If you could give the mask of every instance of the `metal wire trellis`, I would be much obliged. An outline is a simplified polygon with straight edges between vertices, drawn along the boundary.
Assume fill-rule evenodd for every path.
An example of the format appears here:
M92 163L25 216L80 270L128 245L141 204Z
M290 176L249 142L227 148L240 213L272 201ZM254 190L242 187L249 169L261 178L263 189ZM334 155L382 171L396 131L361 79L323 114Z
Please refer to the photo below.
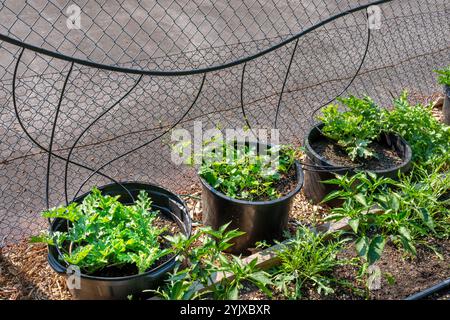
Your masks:
M201 120L203 128L222 127L279 128L283 143L301 144L303 136L320 108L344 94L368 94L387 108L393 96L408 88L418 102L440 90L431 70L448 64L450 59L450 5L444 0L325 1L259 0L177 0L151 1L120 0L46 1L4 0L0 7L0 237L6 241L18 240L45 226L39 215L40 209L69 201L79 193L110 181L137 180L155 182L182 193L197 182L192 168L174 165L170 158L170 131L181 126L194 134L193 123ZM381 29L368 29L368 7L374 5L381 9ZM68 10L74 3L80 10L80 29L69 29Z

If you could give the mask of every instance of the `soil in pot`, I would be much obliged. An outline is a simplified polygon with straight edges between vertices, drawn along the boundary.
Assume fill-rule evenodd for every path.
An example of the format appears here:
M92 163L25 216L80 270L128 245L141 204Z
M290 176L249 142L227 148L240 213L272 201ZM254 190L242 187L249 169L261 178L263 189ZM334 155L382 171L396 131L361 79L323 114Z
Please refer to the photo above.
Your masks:
M232 143L227 142L212 148L204 149L203 160L200 168L198 174L211 188L225 196L238 200L254 202L271 201L283 197L295 189L297 178L295 166L293 162L297 153L294 149L281 147L273 149L275 153L271 152L273 146L247 142L241 145L236 142Z
M398 172L405 173L410 169L411 165L412 152L410 147L405 140L397 135L388 133L383 133L378 140L374 141L371 145L377 157L365 160L361 159L356 161L352 161L346 152L335 142L323 136L320 129L323 125L322 123L312 128L305 140L306 158L304 195L314 203L320 203L326 195L338 189L337 186L328 184L321 182L334 178L336 174L343 175L353 175L357 170L370 171L380 176L398 179ZM325 204L331 207L335 207L342 204L342 200L338 199L333 199Z
M373 142L370 146L374 152L375 156L369 159L363 159L359 161L352 161L349 157L345 150L332 141L324 137L311 144L312 148L321 156L337 167L342 166L353 167L357 166L361 170L373 171L374 170L384 170L395 167L401 164L402 160L395 150L383 143L378 141Z
M273 186L274 186L275 190L280 194L280 198L288 194L296 188L297 184L297 179L296 170L295 166L291 166L291 167L288 171L288 172L282 174L280 180L276 181ZM263 196L256 198L255 201L267 201L272 200L267 196Z

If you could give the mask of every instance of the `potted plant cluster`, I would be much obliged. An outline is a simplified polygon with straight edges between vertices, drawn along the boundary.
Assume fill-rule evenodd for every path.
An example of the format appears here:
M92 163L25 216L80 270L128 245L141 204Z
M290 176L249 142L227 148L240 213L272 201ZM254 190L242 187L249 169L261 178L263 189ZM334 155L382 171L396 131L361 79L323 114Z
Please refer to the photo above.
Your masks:
M323 183L323 181L332 179L335 174L346 175L353 175L357 171L369 171L381 176L396 179L399 173L409 171L411 164L411 148L405 140L385 125L386 111L378 107L371 98L367 97L360 99L350 95L350 97L337 99L347 109L340 112L338 104L332 104L323 109L323 115L318 118L321 122L312 128L306 137L304 145L307 157L306 163L312 167L305 174L305 185L304 192L307 197L317 204L329 193L336 190L336 186ZM338 200L328 203L331 207L339 204Z
M443 110L442 108L444 119L444 123L448 125L450 125L450 66L446 66L448 67L438 70L434 70L438 75L438 83L444 86L444 97Z
M139 296L143 290L157 288L174 267L177 253L166 238L181 233L189 238L191 231L191 222L186 205L180 198L167 190L150 184L128 182L119 184L112 184L101 187L79 197L66 206L62 206L43 212L43 216L51 220L50 232L33 238L32 242L44 242L48 244L48 262L55 271L68 277L78 276L76 270L79 270L79 280L75 279L69 289L75 299L125 299L131 296Z
M321 290L332 292L330 273L337 266L355 264L353 260L338 260L337 253L348 241L353 240L360 260L361 275L367 275L368 268L380 259L386 242L392 240L412 255L416 255L416 246L432 233L437 239L448 238L448 181L450 129L434 118L429 107L409 105L405 91L394 103L392 110L380 108L368 97L361 99L352 96L338 101L347 109L341 112L336 104L327 106L319 118L322 122L312 128L305 140L307 169L304 175L299 160L301 153L293 147L246 141L210 141L203 146L202 157L198 173L202 187L203 223L191 237L191 219L184 201L166 189L149 184L130 182L94 188L67 205L45 211L42 215L52 221L48 234L35 237L33 241L48 243L48 262L55 271L69 278L73 276L74 267L79 270L79 283L69 287L73 297L80 299L121 299L147 294L156 294L165 299L192 299L206 297L221 299L238 299L246 282L256 286L270 298L274 289L285 297L299 298L304 280ZM257 258L245 262L239 257L223 253L247 254L261 242L277 243L285 234L294 198L304 186L306 196L317 202L324 200L333 207L324 221L337 221L347 218L352 238L340 239L341 233L318 235L305 226L298 228L296 235L280 245L283 249L275 252L282 266L265 271L257 265ZM211 284L211 279L218 273L233 275ZM334 241L324 240L330 236Z
M203 160L199 170L199 174L202 187L203 223L217 229L230 222L229 229L238 229L245 233L232 241L233 246L229 248L227 252L238 253L248 253L248 249L254 247L257 242L264 241L271 242L282 237L287 227L288 216L291 209L294 197L300 190L303 184L303 172L299 163L295 160L298 152L288 146L271 146L257 143L253 144L249 143L239 144L235 142L223 142L212 148L206 145L203 150Z
M254 244L255 239L247 238L241 232L251 233L262 227L273 231L264 239L271 239L283 227L279 225L288 214L288 208L281 203L279 209L266 207L267 202L284 199L275 185L293 176L289 171L302 173L292 149L280 149L279 175L263 174L266 170L263 151L267 146L246 144L241 151L235 143L204 146L204 158L199 173L203 187L204 220L213 227L204 227L206 237L201 237L199 233L187 240L180 237L176 246L186 248L196 242L196 248L185 252L188 261L194 262L186 269L177 269L165 287L158 292L164 299L193 299L205 297L204 291L191 289L200 283L208 287L217 273L232 275L222 278L211 287L209 294L216 299L243 299L240 290L244 282L250 282L269 298L303 299L315 286L318 295L336 293L337 289L351 288L344 298L352 297L349 293L367 300L375 276L393 286L397 279L384 268L386 262L380 262L385 246L400 250L402 260L412 260L425 247L438 254L440 249L429 244L446 239L450 231L448 201L442 198L449 186L449 175L441 176L449 167L450 128L440 123L431 113L431 106L410 105L406 92L393 102L393 109L389 111L377 107L370 98L359 99L352 97L341 100L350 110L341 113L336 106L328 107L321 118L323 123L313 129L319 137L337 149L343 160L338 166L330 160L310 167L331 174L330 167L345 169L346 174L327 181L340 189L327 195L325 200L338 199L343 200L343 205L330 210L322 222L346 220L346 232L313 232L308 226L298 226L296 232L276 248L270 249L280 264L266 270L257 265L257 258L245 263L236 256L231 257L222 255L223 249L245 250ZM348 268L355 268L355 282L349 283ZM349 249L356 250L357 258L348 258ZM373 174L374 169L383 172L384 176ZM348 123L354 124L350 131L345 130ZM222 157L228 150L234 157ZM318 231L324 226L313 224ZM311 138L310 145L315 146L315 140ZM235 243L230 248L229 240ZM341 275L342 266L347 266ZM219 227L224 222L231 222Z

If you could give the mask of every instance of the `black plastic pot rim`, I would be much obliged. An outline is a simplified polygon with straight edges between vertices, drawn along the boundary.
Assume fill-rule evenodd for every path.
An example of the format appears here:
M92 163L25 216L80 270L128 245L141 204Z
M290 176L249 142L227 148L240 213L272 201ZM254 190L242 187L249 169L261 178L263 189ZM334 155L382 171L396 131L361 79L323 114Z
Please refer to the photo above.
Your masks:
M330 172L339 171L344 171L343 167L333 164L323 157L318 154L312 147L309 142L309 134L308 135L305 140L305 144L307 144L308 152L312 153L314 157L315 157L325 163L324 169ZM406 158L402 159L402 163L393 167L387 169L369 170L359 169L358 167L352 168L350 166L349 170L357 170L371 172L378 174L383 174L389 172L398 170L403 167L404 163L409 161L411 159ZM407 154L409 155L409 158L411 158L412 153L411 149L409 145L404 138L392 132L384 132L389 135L394 135L400 138L405 145L408 150ZM324 124L321 122L312 127L312 128L309 132L310 132L316 128L320 128ZM337 170L333 169L337 167Z
M133 279L147 276L150 274L155 273L159 271L168 265L174 262L178 255L179 254L175 254L171 258L158 266L143 273L133 275L118 277L114 277L92 276L84 273L80 273L80 277L85 279L105 281L121 281ZM172 194L183 206L183 210L187 210L187 206L185 202L176 194L160 186L150 183L146 183L134 181L119 182L123 185L130 184L145 184L163 190ZM60 262L56 256L54 260L63 271L62 273L67 270L67 267L64 267ZM170 212L172 218L174 218L179 221L181 225L185 225L177 216ZM191 236L192 227L186 228L187 237ZM76 198L78 199L86 197L91 192L87 192ZM106 185L102 185L101 188L112 186L118 183L111 183ZM50 232L55 222L56 224L57 219L55 219L50 227ZM189 220L191 219L188 211L187 216Z
M219 191L214 188L206 181L199 175L200 180L203 186L204 186L211 192L217 196L226 200L227 200L244 205L260 206L271 205L285 200L292 197L298 193L301 189L303 185L304 181L303 174L303 170L301 166L298 161L295 161L297 180L297 184L295 189L291 191L287 194L279 198L273 200L265 201L251 201L236 199L228 196Z

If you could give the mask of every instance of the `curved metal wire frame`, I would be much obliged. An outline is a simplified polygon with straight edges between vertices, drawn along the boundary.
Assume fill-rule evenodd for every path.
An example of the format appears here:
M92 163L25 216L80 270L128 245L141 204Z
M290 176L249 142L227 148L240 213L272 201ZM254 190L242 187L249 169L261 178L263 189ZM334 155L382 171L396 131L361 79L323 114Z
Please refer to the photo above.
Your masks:
M50 177L51 161L54 137L59 114L63 98L64 98L64 93L69 79L73 69L74 64L75 63L71 62L69 71L68 71L63 85L58 103L56 110L55 117L53 123L48 150L47 171L46 176L47 174L46 185L46 203L47 209L49 206L49 193Z
M92 171L96 170L85 165L63 157L57 154L43 146L33 137L31 135L25 126L22 120L17 106L16 89L17 74L19 65L25 49L23 47L16 62L13 74L12 85L12 97L15 116L18 121L19 125L28 138L40 149L46 153L52 156L61 160L70 162L72 164L87 170ZM119 185L131 196L130 192L117 180L107 175L100 171L97 171L97 174L112 181L114 183ZM49 202L48 204L49 194L47 186L46 188L46 200L47 210L49 207ZM49 171L50 165L48 164L46 179L46 187L49 182Z
M129 95L136 87L141 81L143 76L141 75L132 87L120 98L91 122L80 134L75 141L71 147L67 156L64 173L64 193L65 197L66 205L69 203L68 198L68 172L70 161L70 159L75 148L78 143L87 131L98 121L105 115L114 108L121 103L121 101ZM122 185L122 188L126 190L133 201L134 201L134 198L130 192L128 192L127 188ZM99 172L97 170L92 172Z
M360 72L367 56L368 51L369 49L371 38L371 31L369 27L367 29L367 39L366 46L364 51L363 56L357 69L355 73L348 83L339 94L325 103L318 107L314 109L312 115L313 119L319 110L333 102L338 97L342 96L348 89L353 83L356 78ZM368 20L368 16L366 12L366 17Z
M247 63L295 41L288 67L286 71L276 107L275 126L276 127L284 91L289 75L292 63L298 46L299 38L335 20L353 13L366 9L371 6L389 2L393 0L379 0L350 9L330 17L266 49L256 53L224 64L189 70L172 70L168 71L154 70L141 70L102 64L69 56L25 43L5 35L0 34L0 40L13 44L22 48L16 63L13 76L12 92L15 114L20 126L27 136L35 145L48 154L46 180L46 205L49 209L49 192L51 161L52 157L65 161L64 180L64 191L66 203L68 203L68 169L70 164L83 168L91 172L87 179L79 187L73 198L74 200L82 189L94 175L100 175L120 185L131 195L129 191L117 181L102 172L105 167L122 158L150 144L165 135L178 125L188 114L193 108L201 94L205 81L207 73L224 69L243 64L240 93L242 114L247 125L251 130L251 126L245 111L243 94L244 78ZM85 133L106 114L121 103L139 84L143 76L177 76L198 75L203 74L198 91L193 101L187 110L177 121L161 134L146 142L114 158L95 169L72 160L71 157L74 149ZM107 109L94 119L81 133L72 145L66 158L53 152L53 143L59 112L69 78L75 64L115 72L141 75L130 89ZM32 137L23 123L17 107L16 90L16 83L18 67L25 49L54 58L70 62L70 68L66 76L57 106L48 149L41 145L36 139ZM364 63L370 43L370 32L368 28L368 37L366 47L359 66L354 75L342 91L335 97L325 104L329 104L346 91L358 75ZM303 163L310 171L325 170L326 167ZM357 167L338 167L337 170L355 169ZM314 114L324 105L314 110Z
M188 70L173 70L169 71L155 70L142 70L102 64L87 60L73 57L29 44L2 34L0 34L0 40L5 41L14 45L28 49L48 56L86 66L109 71L131 74L135 74L153 76L181 76L208 73L225 69L245 63L267 54L278 49L323 26L340 18L365 9L371 6L387 3L394 0L378 0L346 10L321 21L306 29L270 47L253 54L224 64Z
M356 71L347 84L339 93L325 103L314 109L312 115L308 118L310 125L314 125L313 120L318 111L331 103L344 94L353 83L363 66L369 49L371 38L371 32L369 26L367 29L367 39L365 48L360 62ZM316 172L327 172L333 169L333 172L339 172L358 169L363 166L361 164L354 166L339 166L317 165L300 161L305 170ZM282 99L292 64L298 45L299 39L297 39L294 45L284 79L277 104L274 125L277 129L277 122L281 106ZM244 77L245 73L246 63L244 63L241 80L240 94L241 110L246 124L253 134L253 135L257 137L253 130L245 111L243 95ZM366 17L368 21L368 15L366 12ZM317 128L321 134L321 129Z
M279 113L283 95L285 88L290 72L292 64L298 45L299 39L297 39L294 46L289 62L288 66L284 79L280 93L277 105L276 111L274 124L274 128L277 129L277 125Z
M165 135L177 126L188 114L192 109L196 103L202 91L205 81L206 77L206 73L204 73L197 94L194 99L191 105L179 119L171 126L161 134L146 142L140 145L139 146L128 151L107 162L90 174L90 175L81 185L73 198L76 198L79 193L84 186L97 172L101 170L105 167L122 158L146 146Z

